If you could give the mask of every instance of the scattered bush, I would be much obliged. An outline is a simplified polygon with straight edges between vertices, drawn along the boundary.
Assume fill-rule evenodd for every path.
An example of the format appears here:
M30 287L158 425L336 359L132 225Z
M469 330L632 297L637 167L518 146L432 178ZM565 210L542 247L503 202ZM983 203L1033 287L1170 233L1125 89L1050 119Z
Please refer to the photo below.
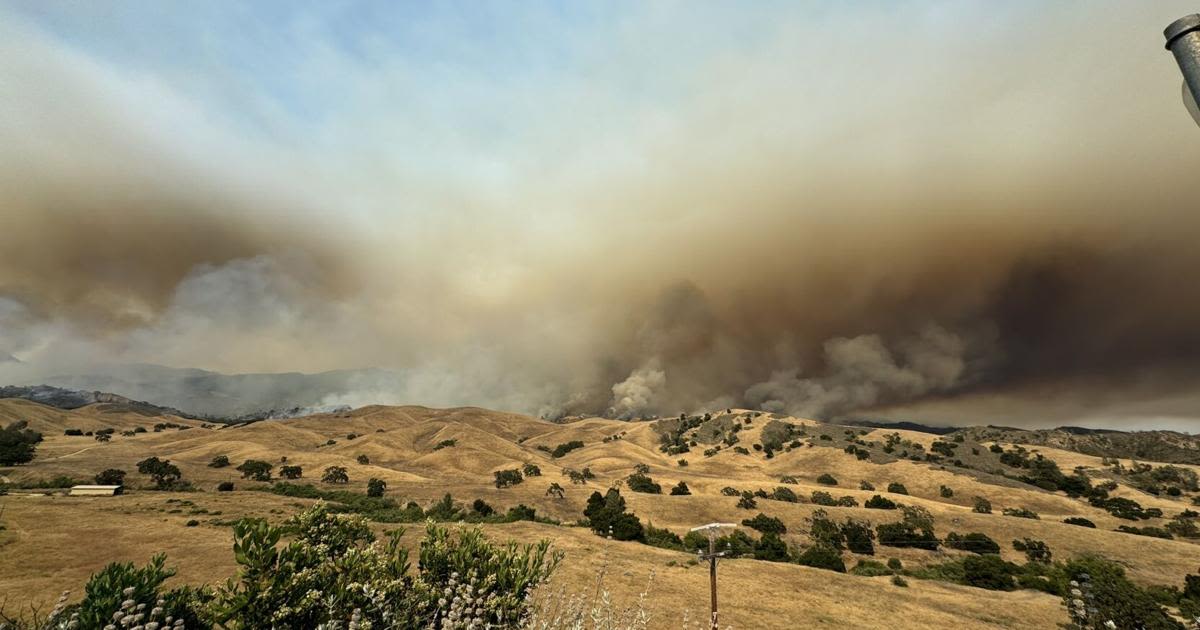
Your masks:
M1080 517L1071 517L1064 519L1063 523L1090 528L1096 528L1096 525L1088 519Z
M790 558L786 543L780 538L778 533L770 532L762 535L758 541L754 544L753 556L755 559L775 562L787 562Z
M186 527L195 527L199 525L200 523L198 520L194 519L189 519L185 524Z
M1051 550L1045 542L1029 538L1025 538L1021 540L1013 540L1012 543L1014 550L1024 552L1028 562L1045 563L1047 564L1051 562L1052 556Z
M736 505L736 507L743 509L755 509L758 507L757 502L753 495L743 494Z
M940 496L943 498L952 498L954 495L954 491L949 487L945 485L940 485Z
M435 451L441 450L447 448L455 447L457 443L456 439L446 439L439 442L434 446L432 450Z
M770 497L771 499L784 502L795 503L799 502L799 498L794 491L789 488L782 486L780 486L775 488Z
M903 565L901 561L897 558L888 558L887 564L888 568L895 571L899 571L903 569Z
M721 494L725 496L738 496L742 493L735 488L727 486L721 489Z
M507 488L522 483L524 479L519 469L507 469L494 472L494 483L497 488Z
M933 532L933 519L926 510L918 507L904 506L903 510L904 514L903 520L897 523L881 524L876 527L877 537L880 544L900 548L912 548L936 551L940 543Z
M834 571L842 573L846 573L846 568L840 553L836 549L823 545L813 545L806 549L796 557L796 563L806 566Z
M599 492L594 492L588 499L584 512L592 530L600 536L610 536L614 539L623 541L634 540L640 541L644 539L645 531L640 521L635 515L626 512L626 504L624 499L616 488L610 488L603 497Z
M877 494L873 496L864 503L864 507L874 509L894 510L898 507L896 503Z
M794 476L790 475L785 475L780 478L780 483L789 484L797 484L799 483L798 479Z
M973 502L974 500L973 512L977 513L986 514L992 513L992 505L989 500L983 497L975 496Z
M899 575L894 575L891 579L892 584L898 587L908 587L908 582L904 578Z
M524 477L532 477L541 476L542 474L540 467L535 464L531 463L527 463L523 465L522 470Z
M667 529L657 528L651 524L647 524L644 529L644 543L651 546L675 550L683 550L683 541L678 535Z
M97 485L112 485L119 486L123 485L126 474L125 470L115 469L106 469L95 476L94 480Z
M219 483L217 487L217 492L230 492L234 490L234 483L230 481L225 481Z
M559 444L550 451L551 456L555 458L560 458L572 451L584 447L584 443L582 441L575 440L560 444Z
M828 473L825 473L816 478L816 482L823 485L834 486L838 485L838 480Z
M552 482L547 489L546 496L550 496L557 499L563 499L565 496L565 492L561 485L556 482Z
M1166 539L1173 539L1173 535L1164 529L1156 527L1137 527L1122 525L1115 530L1136 535L1151 537Z
M691 495L690 490L685 482L681 480L679 483L670 490L670 495L677 496L682 496Z
M1082 621L1089 626L1098 628L1110 621L1117 628L1140 628L1146 630L1176 630L1183 627L1172 619L1157 601L1148 592L1129 581L1120 565L1096 556L1080 556L1066 563L1064 570L1067 579L1072 580L1069 588L1064 589L1064 602L1074 621ZM1086 603L1080 616L1076 616L1075 599Z
M783 522L779 519L774 517L770 517L760 512L754 518L742 520L742 525L763 533L785 534L787 529Z
M631 491L652 494L661 494L662 490L661 485L656 483L647 475L643 472L638 471L626 478L626 485Z
M348 484L349 480L347 468L339 466L330 466L325 469L322 476L322 482L329 484Z
M232 465L227 455L219 455L213 457L209 463L207 467L214 468L223 468Z
M906 488L902 483L896 482L890 482L887 487L887 492L896 494L900 494L907 495L909 494Z
M150 457L137 463L137 469L140 474L149 475L154 480L155 484L158 489L170 489L176 486L181 478L181 472L178 467L166 460L161 460L156 457Z
M386 481L376 478L369 478L367 486L367 496L376 498L383 497L387 487Z
M1030 519L1040 519L1040 516L1034 511L1024 508L1006 508L1002 510L1002 515Z
M251 479L257 481L269 481L271 478L271 472L273 465L268 462L259 460L247 460L235 469L242 473L242 477Z
M368 456L364 454L359 454L356 459L357 463L360 465L370 465L370 460Z
M869 482L864 480L859 483L860 490L869 491L875 491L875 486Z
M83 436L84 432L80 429L75 429L69 428L64 430L64 436Z
M287 479L298 479L302 477L303 473L302 467L297 465L284 465L279 469L280 476Z
M1004 561L997 555L988 555L972 556L962 559L963 583L967 585L985 589L1007 591L1014 590L1013 577L1014 567Z
M27 463L33 460L36 450L36 445L43 440L42 434L29 429L26 421L17 421L0 430L0 466L12 466Z
M875 535L871 528L869 523L847 519L841 526L840 531L848 550L854 553L862 555L874 555L874 543Z
M945 538L945 544L948 548L979 554L1000 554L1000 549L999 544L983 533L974 532L962 535L952 532Z

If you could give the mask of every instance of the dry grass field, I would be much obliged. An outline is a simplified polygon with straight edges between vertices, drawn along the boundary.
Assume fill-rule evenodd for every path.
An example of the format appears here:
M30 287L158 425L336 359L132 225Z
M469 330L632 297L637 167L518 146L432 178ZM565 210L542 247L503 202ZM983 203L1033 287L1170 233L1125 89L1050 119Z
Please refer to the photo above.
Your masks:
M1115 532L1125 522L1080 500L972 471L905 460L858 459L816 435L842 435L848 428L786 418L807 431L801 445L767 458L761 452L702 454L704 443L676 457L661 453L655 423L594 419L558 424L526 416L473 408L367 407L349 412L228 427L171 417L137 415L110 404L63 411L20 400L0 400L0 425L22 419L46 436L33 463L0 470L1 481L19 486L64 475L86 480L107 467L128 470L127 495L115 497L68 497L55 492L15 489L0 499L0 599L49 606L63 589L79 589L90 574L112 561L142 562L161 551L179 571L175 581L216 583L234 573L230 523L246 515L282 521L314 501L251 490L270 485L242 479L234 467L249 458L304 467L302 482L319 486L322 468L344 465L350 476L349 490L363 492L371 476L388 482L387 497L429 505L447 493L468 504L479 497L501 511L523 502L564 525L527 522L483 525L489 537L527 541L546 538L567 555L549 590L594 591L599 571L617 606L633 605L643 591L654 628L681 627L685 614L696 620L706 614L708 573L690 554L598 537L585 527L574 527L590 494L619 483L642 464L664 489L663 496L623 491L631 511L645 521L682 535L691 527L713 521L736 523L761 511L786 523L788 544L808 545L807 520L818 507L807 500L814 489L854 497L860 505L874 493L927 509L934 517L937 534L981 532L999 542L1005 560L1024 561L1009 541L1026 537L1046 541L1058 560L1093 551L1124 565L1132 579L1141 584L1178 585L1200 566L1200 547L1185 539L1167 540ZM863 577L784 563L740 559L721 562L720 572L723 624L737 628L853 627L858 628L1048 628L1067 620L1058 597L1031 590L997 592L930 580L909 579L907 587L894 586L888 577ZM150 456L169 459L196 488L194 492L155 492L148 477L136 473L136 462ZM740 509L721 489L770 490L784 484L803 498L799 503L759 500L757 510ZM908 568L932 565L966 553L943 548L936 552L877 546L875 559L899 558ZM1191 505L1190 497L1155 497L1121 485L1114 493L1163 510L1164 518L1138 523L1158 526ZM899 511L827 506L830 516L881 523L900 519ZM1099 477L1105 474L1098 458L1038 447L1067 471L1081 465ZM492 472L535 463L543 473L511 488L496 489ZM736 412L742 446L760 442L769 416ZM110 442L63 434L66 429L96 430L109 427L118 429ZM597 476L584 485L571 484L562 470L588 467ZM544 450L575 439L585 445L557 459ZM1039 521L1000 515L1008 507L1034 510ZM1061 522L1072 515L1093 520L1098 529L1081 528ZM992 515L972 512L976 495L992 501ZM665 491L682 480L690 487L691 496L669 496ZM929 446L935 436L906 432L900 437ZM234 466L213 469L207 464L216 456L226 455ZM546 496L551 481L566 489L563 499ZM891 481L905 484L908 496L884 491ZM891 431L874 430L861 439L882 442ZM405 539L415 544L422 527L408 524ZM836 488L816 482L823 473L837 478ZM214 491L225 480L236 484L233 492ZM153 430L164 421L187 427ZM795 476L795 484L780 483L784 475ZM865 480L877 490L859 490ZM858 559L846 553L848 568Z

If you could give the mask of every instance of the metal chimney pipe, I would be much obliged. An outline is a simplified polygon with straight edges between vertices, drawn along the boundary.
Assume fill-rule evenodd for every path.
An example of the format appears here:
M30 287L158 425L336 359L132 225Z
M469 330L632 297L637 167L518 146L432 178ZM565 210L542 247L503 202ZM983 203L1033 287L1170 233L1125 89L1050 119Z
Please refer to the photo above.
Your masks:
M1168 26L1164 32L1166 39L1166 48L1173 53L1184 76L1185 82L1195 102L1200 103L1200 14L1192 14L1179 19Z

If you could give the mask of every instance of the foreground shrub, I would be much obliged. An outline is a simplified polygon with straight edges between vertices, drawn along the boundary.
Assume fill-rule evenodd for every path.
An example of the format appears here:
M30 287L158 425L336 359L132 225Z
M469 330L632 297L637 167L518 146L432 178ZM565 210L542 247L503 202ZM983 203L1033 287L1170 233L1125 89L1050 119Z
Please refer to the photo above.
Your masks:
M288 529L297 535L294 541L280 545L283 530L258 519L244 519L234 527L234 550L241 569L238 578L217 592L216 621L226 627L243 629L279 627L300 628L332 627L355 618L364 627L451 627L451 619L458 619L462 626L514 626L528 611L528 595L555 569L562 555L550 552L548 541L519 547L514 543L499 546L486 540L478 529L451 531L430 523L420 545L417 570L411 573L407 550L399 544L402 531L392 532L384 543L378 543L362 517L330 513L318 505L293 519Z
M1184 627L1170 617L1148 592L1129 581L1120 565L1097 556L1082 556L1069 561L1063 571L1071 582L1064 591L1064 602L1073 619L1083 628L1100 628L1110 621L1115 628L1140 628L1146 630L1176 630Z
M0 429L0 466L12 466L27 463L33 459L36 451L36 445L44 439L41 434L27 428L28 424L24 421L18 421Z

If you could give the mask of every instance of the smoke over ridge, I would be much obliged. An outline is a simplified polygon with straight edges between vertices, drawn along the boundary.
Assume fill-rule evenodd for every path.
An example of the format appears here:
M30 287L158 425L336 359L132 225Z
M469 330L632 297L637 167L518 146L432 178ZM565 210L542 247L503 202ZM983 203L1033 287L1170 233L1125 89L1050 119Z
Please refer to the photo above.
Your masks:
M204 95L245 78L222 68L217 88L64 44L20 15L0 23L0 190L0 352L24 363L0 363L0 380L85 370L113 362L145 362L237 372L389 367L400 377L330 397L329 404L377 402L481 405L554 416L603 413L626 418L741 405L814 417L876 412L918 419L926 402L948 421L972 422L972 401L1012 395L1028 403L1055 396L1074 401L1067 410L1045 408L1054 419L1102 416L1114 393L1163 402L1144 417L1200 418L1197 401L1181 396L1200 381L1200 216L1194 184L1200 141L1178 102L1177 75L1153 36L1175 13L1115 2L912 9L794 10L783 16L703 15L695 19L758 35L736 45L714 25L677 38L679 15L640 11L570 58L569 78L549 82L517 74L507 86L461 59L457 73L427 81L413 62L383 45L366 58L308 43L322 34L288 31L281 49L316 85L344 96L318 116L298 114L254 87L238 90L237 116ZM843 46L849 30L880 34L870 49ZM476 102L454 121L440 119L447 105ZM562 24L551 24L569 42L594 41ZM988 24L961 29L986 8Z

